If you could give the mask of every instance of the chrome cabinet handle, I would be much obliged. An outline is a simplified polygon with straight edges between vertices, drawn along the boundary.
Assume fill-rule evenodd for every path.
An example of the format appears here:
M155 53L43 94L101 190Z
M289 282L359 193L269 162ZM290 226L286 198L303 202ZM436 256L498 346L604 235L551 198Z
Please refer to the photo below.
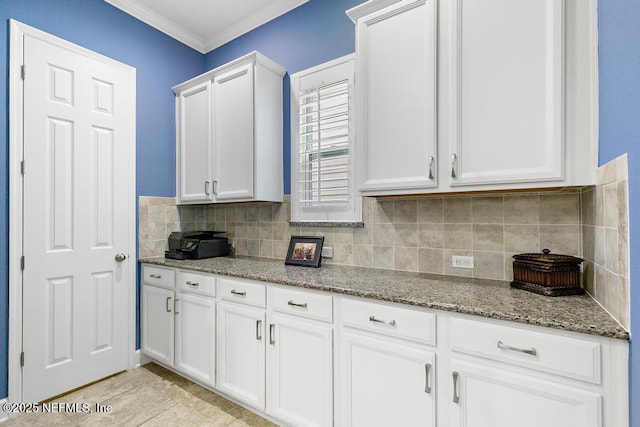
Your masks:
M518 348L503 344L502 341L498 341L497 346L499 349L523 353L530 355L535 356L537 355L537 351L535 348L527 349Z
M428 179L434 179L433 170L434 158L433 156L429 156L428 159Z
M200 283L196 282L187 281L186 284L188 286L196 288L200 285L198 284Z
M457 156L456 154L452 154L451 157L451 176L452 178L456 178L457 176L456 170Z
M270 324L269 327L269 343L274 346L275 342L274 332L275 328L275 324Z
M151 274L150 273L150 278L159 279L162 277L161 275Z
M459 402L459 398L457 386L459 373L455 371L452 373L453 377L453 401L454 403L458 403Z
M374 315L372 315L369 317L369 321L373 322L380 323L392 326L395 326L396 322L395 320L387 321L377 319Z
M204 187L205 195L209 195L209 186L210 182L209 181L205 181L204 183Z
M244 292L239 292L234 289L233 289L229 292L232 294L238 296L246 296L246 292L242 291Z
M217 195L217 180L214 180L213 183L213 191L212 191L214 195Z
M257 320L256 323L256 339L260 341L261 340L262 340L261 330L262 320Z
M426 363L425 366L425 393L429 394L431 393L430 376L430 371L432 366L430 363Z
M180 299L175 299L174 302L174 315L178 315L180 313L177 310L177 304L179 300Z
M295 303L291 300L289 300L288 303L288 305L298 307L307 308L307 303Z
M165 308L166 308L166 312L171 312L171 309L169 307L169 303L172 298L173 297L166 297Z

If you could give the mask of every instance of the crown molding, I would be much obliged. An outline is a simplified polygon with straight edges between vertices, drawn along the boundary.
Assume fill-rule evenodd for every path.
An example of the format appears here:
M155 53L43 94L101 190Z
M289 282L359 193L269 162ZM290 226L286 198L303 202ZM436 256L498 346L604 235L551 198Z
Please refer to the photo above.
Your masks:
M104 0L104 1L179 41L204 54L296 8L310 0L287 0L284 4L274 5L264 8L217 32L211 38L206 39L197 35L154 11L128 0Z

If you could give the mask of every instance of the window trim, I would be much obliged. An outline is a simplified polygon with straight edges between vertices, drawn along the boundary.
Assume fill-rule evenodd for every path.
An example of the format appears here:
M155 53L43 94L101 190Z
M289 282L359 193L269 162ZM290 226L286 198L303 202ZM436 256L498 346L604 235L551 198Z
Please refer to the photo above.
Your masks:
M291 122L290 158L291 162L291 221L295 223L331 224L350 223L362 223L362 197L357 189L358 169L357 157L355 83L355 54L350 54L289 75L290 77L290 86L291 108L290 112ZM343 204L336 206L329 204L310 207L304 207L300 205L299 170L299 100L300 92L308 88L317 87L322 81L323 76L328 77L327 84L347 79L349 83L349 94L350 98L349 109L349 181L350 193L348 205ZM318 82L313 85L309 82Z

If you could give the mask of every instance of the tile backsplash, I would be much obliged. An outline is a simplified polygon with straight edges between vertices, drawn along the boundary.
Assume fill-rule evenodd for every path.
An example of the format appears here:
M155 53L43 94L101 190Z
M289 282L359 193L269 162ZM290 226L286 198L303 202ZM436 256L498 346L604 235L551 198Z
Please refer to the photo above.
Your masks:
M624 326L629 327L629 297L626 156L599 169L597 186L536 192L484 193L461 195L434 195L410 197L363 198L363 228L290 226L290 198L285 195L283 203L246 203L200 206L175 206L175 198L139 197L139 257L163 256L169 232L202 229L223 231L233 241L238 255L285 259L291 234L325 236L325 246L333 247L333 259L323 259L323 263L370 267L512 281L512 256L517 253L538 252L547 247L553 253L583 257L584 285L588 292ZM474 269L452 268L453 255L474 256Z
M629 329L629 289L630 283L629 276L628 199L628 171L627 156L625 155L608 163L597 170L597 186L583 189L582 198L583 257L585 260L583 268L583 283L588 292L615 318L625 327Z

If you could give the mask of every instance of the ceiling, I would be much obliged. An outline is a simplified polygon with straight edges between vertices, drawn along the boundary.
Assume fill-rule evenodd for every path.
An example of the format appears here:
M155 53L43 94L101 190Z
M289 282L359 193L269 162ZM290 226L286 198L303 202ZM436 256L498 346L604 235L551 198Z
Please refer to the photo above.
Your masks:
M265 23L270 21L307 2L307 0L146 0L105 0L105 1L153 27L163 32L202 53L206 53Z

